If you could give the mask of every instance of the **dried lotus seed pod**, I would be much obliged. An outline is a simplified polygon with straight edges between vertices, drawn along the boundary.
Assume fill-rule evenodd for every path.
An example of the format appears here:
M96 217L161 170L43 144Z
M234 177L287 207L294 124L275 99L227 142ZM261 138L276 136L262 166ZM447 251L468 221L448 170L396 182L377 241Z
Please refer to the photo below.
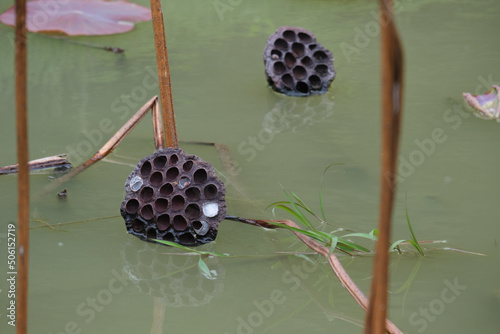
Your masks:
M168 148L157 152L141 160L129 176L125 184L126 195L120 209L121 214L125 221L128 232L144 240L153 239L166 240L189 246L195 246L213 241L216 237L219 223L224 219L226 214L225 195L225 184L217 177L213 167L196 156L186 154L183 150L176 148Z
M331 52L318 43L314 34L307 30L299 27L294 27L286 26L277 29L275 33L270 36L264 51L264 60L266 77L269 84L275 91L288 95L297 96L306 96L326 93L336 74L333 65L334 58Z

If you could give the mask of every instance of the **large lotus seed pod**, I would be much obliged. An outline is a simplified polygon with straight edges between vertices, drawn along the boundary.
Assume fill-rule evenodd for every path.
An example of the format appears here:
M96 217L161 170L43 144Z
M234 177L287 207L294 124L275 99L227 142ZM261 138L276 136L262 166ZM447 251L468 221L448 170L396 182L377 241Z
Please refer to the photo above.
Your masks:
M330 85L336 74L333 65L334 58L331 52L318 43L314 34L300 27L294 27L286 26L277 29L275 33L270 36L264 51L264 61L267 80L271 87L278 92L288 95L297 96L305 96L326 93Z
M225 195L225 187L222 181L217 177L213 167L208 163L193 155L187 155L183 150L176 148L162 149L141 160L129 176L125 184L126 196L121 206L121 214L125 220L127 231L132 234L142 239L159 239L171 241L184 245L194 246L210 242L216 238L219 222L223 220L226 214Z

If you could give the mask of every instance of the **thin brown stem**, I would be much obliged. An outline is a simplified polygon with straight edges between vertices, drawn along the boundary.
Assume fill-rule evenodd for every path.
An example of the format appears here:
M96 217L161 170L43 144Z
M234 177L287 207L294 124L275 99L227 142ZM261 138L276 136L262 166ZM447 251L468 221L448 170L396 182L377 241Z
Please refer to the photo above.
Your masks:
M163 131L163 126L158 100L153 101L152 110L153 121L154 137L156 150L159 150L165 148L165 135Z
M380 21L387 23L382 25L381 41L382 103L382 155L379 221L378 228L380 232L376 246L376 251L370 299L370 305L367 313L364 334L384 334L384 321L387 315L388 303L387 293L388 289L388 278L389 255L388 251L391 232L391 221L396 183L396 169L402 107L403 89L403 52L397 30L394 21L393 9L391 0L379 0L380 6Z
M161 1L159 0L150 0L151 6L153 28L156 52L160 94L162 118L163 120L164 132L166 139L166 147L178 148L178 143L171 87L171 83L169 65L167 49Z
M16 0L15 53L15 70L16 104L17 142L18 174L18 217L17 246L17 294L16 298L17 304L17 311L16 334L23 334L27 333L28 299L29 248L29 179L28 156L28 131L27 108L27 60L26 5L25 0Z

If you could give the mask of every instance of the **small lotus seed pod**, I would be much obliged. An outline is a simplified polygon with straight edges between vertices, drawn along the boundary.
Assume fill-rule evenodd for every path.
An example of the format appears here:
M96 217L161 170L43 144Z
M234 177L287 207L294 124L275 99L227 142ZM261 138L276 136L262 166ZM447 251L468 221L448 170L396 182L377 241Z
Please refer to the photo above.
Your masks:
M269 38L266 46L264 50L264 60L266 77L269 84L275 91L288 95L297 96L306 96L326 93L336 74L333 65L334 58L331 52L318 43L314 34L302 28L285 26L278 29Z

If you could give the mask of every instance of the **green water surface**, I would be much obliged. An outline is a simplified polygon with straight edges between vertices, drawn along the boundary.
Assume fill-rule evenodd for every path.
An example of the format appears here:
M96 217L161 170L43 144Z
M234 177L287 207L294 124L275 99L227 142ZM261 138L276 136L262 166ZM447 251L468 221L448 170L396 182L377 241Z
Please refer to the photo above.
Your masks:
M330 223L355 232L368 232L376 227L379 195L380 135L380 43L376 1L219 0L213 1L163 1L163 5L180 148L211 162L227 185L227 213L244 217L271 218L267 204L285 199L280 185L290 188L319 213L318 192L323 169L333 163L345 163L330 170L324 181L325 213ZM216 241L199 249L231 254L235 257L205 259L214 276L211 280L198 269L198 257L167 254L181 251L147 243L127 234L118 209L125 194L123 183L139 160L155 151L151 118L148 114L109 157L47 195L39 194L52 181L49 174L32 174L29 301L29 333L37 333L279 333L361 333L365 315L318 256L298 257L277 252L306 251L305 247L286 231L269 231L229 221L222 221ZM409 238L404 211L405 194L414 229L419 240L447 240L438 244L424 244L424 259L408 247L404 254L391 256L390 317L404 333L498 333L500 329L499 175L499 123L472 117L463 106L461 92L484 93L500 81L498 27L500 20L500 3L496 0L467 1L461 0L421 1L397 1L397 20L406 56L404 116L400 151L399 185L394 215L393 240ZM68 152L74 166L88 159L148 100L157 93L156 62L151 22L144 22L127 34L98 37L75 37L71 39L124 48L125 54L116 54L29 33L29 131L30 159ZM266 84L262 54L268 36L283 25L301 26L314 32L319 42L332 51L337 75L327 94L304 99L275 94ZM16 163L12 28L0 24L0 61L1 165ZM16 176L1 176L0 265L0 333L14 333L14 328L8 325L7 224L16 221ZM341 258L343 265L365 293L370 289L373 255ZM239 168L238 183L230 181L214 147L194 145L190 141L220 142L226 144ZM60 202L55 193L66 187L68 200ZM50 224L73 222L79 223L47 228L40 221ZM482 256L449 250L457 249L486 254ZM12 5L1 0L0 12Z

